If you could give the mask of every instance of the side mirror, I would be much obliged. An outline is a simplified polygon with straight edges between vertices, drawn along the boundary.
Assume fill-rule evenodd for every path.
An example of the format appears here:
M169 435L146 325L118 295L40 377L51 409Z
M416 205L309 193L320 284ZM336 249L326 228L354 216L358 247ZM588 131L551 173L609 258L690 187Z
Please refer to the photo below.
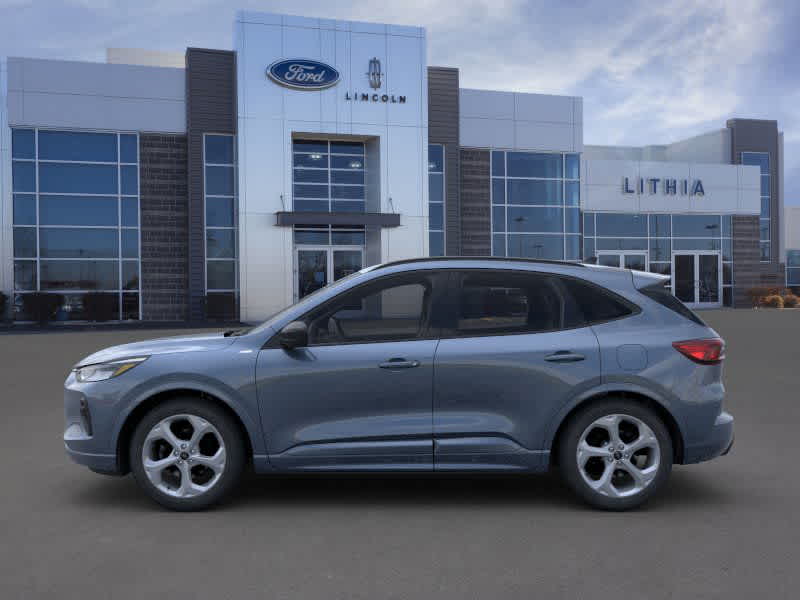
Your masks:
M292 350L296 348L308 346L308 329L306 324L301 321L295 321L286 325L279 333L279 343L285 350Z

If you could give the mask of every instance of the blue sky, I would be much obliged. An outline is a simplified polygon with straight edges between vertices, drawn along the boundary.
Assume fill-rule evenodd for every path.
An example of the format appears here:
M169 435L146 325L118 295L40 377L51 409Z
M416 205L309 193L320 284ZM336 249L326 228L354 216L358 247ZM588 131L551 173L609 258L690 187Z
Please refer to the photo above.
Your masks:
M427 27L429 64L460 67L463 87L579 95L584 97L585 143L637 145L665 143L724 126L727 117L776 118L785 134L785 196L787 204L800 204L800 61L796 58L800 45L795 25L800 17L800 3L780 0L661 0L642 2L593 2L577 0L530 2L515 0L406 0L381 2L328 0L259 1L177 0L75 0L68 2L0 0L0 54L103 61L105 47L135 47L181 51L187 46L231 48L233 15L238 8L325 17L421 25Z

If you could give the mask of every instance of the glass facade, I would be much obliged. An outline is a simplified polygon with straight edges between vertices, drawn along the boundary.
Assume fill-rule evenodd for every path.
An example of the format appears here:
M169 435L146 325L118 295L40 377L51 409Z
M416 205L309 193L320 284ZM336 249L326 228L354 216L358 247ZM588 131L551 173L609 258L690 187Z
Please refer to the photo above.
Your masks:
M235 136L223 134L204 134L204 141L206 271L206 290L208 294L230 295L238 292L237 241L236 151Z
M583 255L585 261L611 264L608 260L620 255L643 255L649 271L672 276L672 256L674 252L691 251L703 251L718 252L721 256L723 304L730 307L732 300L733 268L732 243L732 217L728 215L708 215L612 213L585 212L583 216Z
M443 256L445 252L444 213L445 186L444 169L444 146L440 144L429 144L428 150L429 161L428 165L429 193L429 256Z
M84 320L93 316L87 313L87 294L103 294L112 320L140 319L140 263L138 134L24 129L13 129L12 134L13 245L14 263L15 318L25 320L25 294L38 291L57 293L63 300L55 316L55 320Z
M491 154L491 205L492 255L498 256L521 257L566 260L580 260L580 162L578 154L518 152L495 150Z
M293 144L293 210L298 211L348 212L365 212L365 146L363 142L314 140L306 140L294 139Z
M786 271L786 281L788 287L800 287L800 250L787 250Z
M771 209L770 205L771 195L770 166L770 154L766 152L741 152L741 164L746 165L759 166L761 174L761 199L760 228L760 258L762 262L769 262L771 259L771 244L770 227Z

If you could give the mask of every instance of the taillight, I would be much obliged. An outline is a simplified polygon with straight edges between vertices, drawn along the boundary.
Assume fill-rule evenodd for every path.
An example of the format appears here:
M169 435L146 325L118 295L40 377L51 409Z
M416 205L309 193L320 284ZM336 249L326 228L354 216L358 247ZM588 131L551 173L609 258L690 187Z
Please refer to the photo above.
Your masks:
M720 363L725 358L724 354L725 346L724 341L718 338L711 339L701 339L673 342L673 347L689 359L697 363L711 365Z

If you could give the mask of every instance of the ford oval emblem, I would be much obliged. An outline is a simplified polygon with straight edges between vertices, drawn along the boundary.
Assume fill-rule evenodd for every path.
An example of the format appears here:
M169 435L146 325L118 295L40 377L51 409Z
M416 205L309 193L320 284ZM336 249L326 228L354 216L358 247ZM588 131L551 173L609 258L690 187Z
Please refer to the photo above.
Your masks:
M267 75L275 82L288 88L307 90L316 90L328 88L335 85L340 80L340 74L334 67L318 61L306 59L287 59L274 62L267 68Z

